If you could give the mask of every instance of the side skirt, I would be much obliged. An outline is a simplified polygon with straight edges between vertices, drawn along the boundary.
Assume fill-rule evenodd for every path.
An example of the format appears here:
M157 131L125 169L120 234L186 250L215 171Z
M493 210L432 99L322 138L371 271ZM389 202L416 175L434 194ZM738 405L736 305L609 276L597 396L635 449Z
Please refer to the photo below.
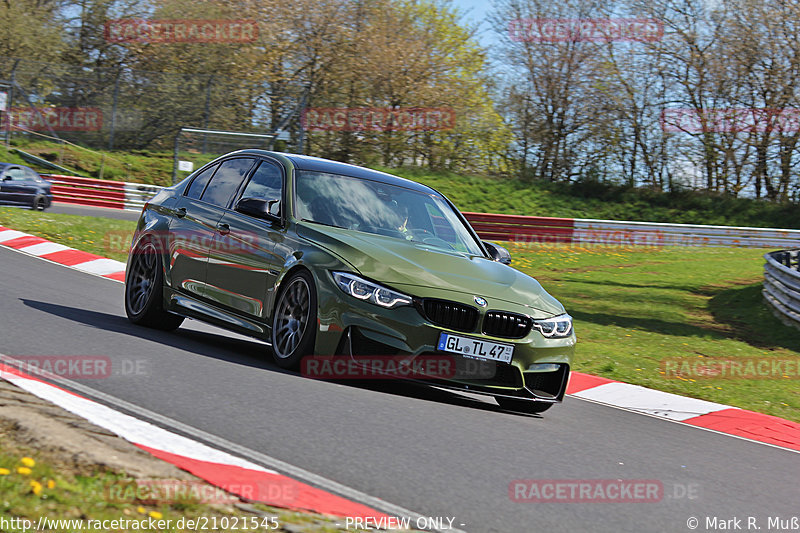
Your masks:
M172 291L165 295L168 300L167 310L186 317L192 318L245 335L269 342L271 337L271 328L265 324L244 318L197 299Z

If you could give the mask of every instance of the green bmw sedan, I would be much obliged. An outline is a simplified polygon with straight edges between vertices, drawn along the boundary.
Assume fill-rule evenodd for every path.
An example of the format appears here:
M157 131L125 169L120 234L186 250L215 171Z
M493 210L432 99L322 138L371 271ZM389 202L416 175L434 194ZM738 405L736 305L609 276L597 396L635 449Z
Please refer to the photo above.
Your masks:
M562 305L534 279L509 266L511 258L503 247L481 240L452 202L434 189L400 177L352 165L307 156L256 150L242 150L220 157L173 186L162 190L144 207L132 241L126 275L125 306L130 322L164 330L176 329L187 316L269 342L275 364L321 379L403 378L495 397L502 409L538 414L563 399L576 342L572 321Z

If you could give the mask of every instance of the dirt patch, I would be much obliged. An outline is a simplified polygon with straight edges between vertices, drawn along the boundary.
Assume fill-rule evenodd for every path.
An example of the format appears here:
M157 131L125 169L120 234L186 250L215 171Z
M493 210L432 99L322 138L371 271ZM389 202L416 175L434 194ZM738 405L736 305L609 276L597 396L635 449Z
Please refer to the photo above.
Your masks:
M157 459L116 435L85 420L57 406L28 393L5 381L0 380L0 433L5 451L17 449L36 449L41 458L56 468L71 471L78 475L91 475L100 471L112 471L126 474L136 478L163 477L182 479L194 479L191 475L170 464Z
M695 291L699 295L711 297L722 291L749 286L763 282L763 277L749 277L744 279L732 280L727 280L723 283L714 283L702 286Z

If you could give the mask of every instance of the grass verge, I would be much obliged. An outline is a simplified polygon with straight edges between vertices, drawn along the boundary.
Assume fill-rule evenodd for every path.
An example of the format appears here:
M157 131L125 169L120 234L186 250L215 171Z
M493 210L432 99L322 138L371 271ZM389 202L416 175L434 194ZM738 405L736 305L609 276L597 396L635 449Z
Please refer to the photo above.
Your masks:
M661 192L612 184L593 182L563 182L523 181L518 179L471 176L418 169L381 169L426 184L445 194L462 211L538 216L699 224L791 228L800 228L800 212L795 204L784 204L689 191Z
M84 149L78 146L38 140L14 139L11 149L17 148L51 162L74 170L81 175L109 180L128 181L166 186L171 184L174 155L172 151L135 150L127 151L100 151ZM37 167L26 162L15 152L0 146L0 161L28 165L44 173L52 173L52 170ZM218 154L181 153L179 158L193 161L196 168L214 159ZM181 173L181 177L185 177L186 173Z
M54 242L123 262L127 260L127 250L137 222L96 217L50 213L18 208L0 207L0 225L42 237Z
M33 531L255 531L269 531L299 533L345 531L345 520L312 513L296 512L241 500L143 451L113 434L75 415L36 397L0 379L0 481L0 531L26 533ZM260 490L284 489L279 485L248 485L241 479L238 488L258 495Z
M511 246L514 266L538 279L546 289L563 303L574 318L578 340L574 370L588 373L673 393L731 405L800 422L800 389L796 370L800 364L800 335L797 330L783 324L769 312L761 296L763 250L738 248L586 248L562 246ZM761 379L744 379L735 377L677 376L665 365L673 363L709 363L711 358L725 358L735 361L787 360L795 372L787 374L770 370Z
M282 510L259 504L245 506L254 512L248 512L233 505L207 504L187 498L169 502L155 502L149 499L153 485L137 485L136 480L124 474L107 471L98 466L98 471L91 475L77 474L64 467L57 469L33 458L37 454L30 450L27 455L12 454L0 449L0 514L6 522L0 525L4 531L24 533L33 530L42 518L50 520L44 530L57 531L79 530L91 524L109 524L108 528L92 527L97 530L128 530L149 529L154 523L159 531L188 531L193 529L182 525L192 521L196 524L205 524L208 531L305 531L336 532L344 530L335 525L335 519ZM178 491L182 487L190 487L197 493L201 492L202 482L176 482L169 479L161 482L162 489ZM24 520L33 526L26 529ZM207 489L208 494L215 493L214 489Z
M590 181L568 182L524 181L520 179L465 175L419 168L385 168L381 170L427 184L447 195L461 210L466 211L544 216L743 226L800 228L800 211L795 204L769 202L686 190L667 193L615 184ZM75 146L15 137L13 141L14 146L52 162L66 166L86 175L99 178L110 179L168 186L172 181L173 155L171 151L132 150L128 151L90 151ZM182 153L179 159L193 162L196 169L221 154ZM24 163L18 155L0 145L0 161ZM180 172L179 180L188 174Z

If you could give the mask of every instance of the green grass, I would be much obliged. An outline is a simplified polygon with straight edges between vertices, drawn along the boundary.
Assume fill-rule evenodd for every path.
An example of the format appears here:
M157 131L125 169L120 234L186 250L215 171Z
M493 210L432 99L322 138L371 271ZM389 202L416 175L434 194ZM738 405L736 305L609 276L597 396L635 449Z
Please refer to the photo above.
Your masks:
M763 302L761 288L764 250L721 248L666 248L660 249L582 248L559 246L524 247L511 245L514 266L538 279L548 291L561 301L574 318L578 340L574 370L683 395L731 405L793 420L800 421L800 389L797 379L775 376L768 379L700 379L668 377L663 372L663 360L673 358L700 360L709 357L786 359L800 365L800 332L783 324L770 313Z
M461 211L556 217L720 225L789 228L800 228L800 211L795 204L777 204L747 199L704 194L690 191L662 193L616 185L592 182L582 183L525 182L513 179L457 175L444 172L432 172L421 169L381 169L428 185L447 195Z
M47 141L31 141L23 139L15 139L10 149L17 148L49 161L74 170L82 175L110 180L127 181L165 186L171 185L174 154L170 151L135 150L131 151L105 151L87 150L71 145L63 145ZM26 163L19 155L0 145L0 161L24 164L44 173L49 173L54 171ZM182 153L179 158L194 161L195 169L216 157L212 154ZM180 178L185 177L186 173L179 173Z
M683 223L791 228L800 228L800 211L795 204L780 204L686 191L667 193L588 181L571 183L529 182L514 179L462 175L416 168L383 169L384 170L430 185L450 197L459 209L466 211L544 216ZM18 137L12 142L19 148L96 178L100 177L100 168L103 163L103 178L160 185L171 185L173 155L171 151L136 150L132 151L92 152L72 146L43 141L33 141ZM195 168L214 158L212 154L184 153L179 157L194 162ZM0 146L0 161L23 162L19 157Z
M256 514L245 512L229 505L223 506L214 502L206 504L195 500L176 498L161 502L137 499L137 495L149 495L147 488L136 491L133 479L122 473L110 471L99 465L91 472L82 472L74 468L68 460L58 467L37 459L35 452L26 451L26 460L36 459L34 466L28 470L18 471L23 466L21 453L13 453L4 447L0 451L0 514L6 521L12 519L24 519L32 522L31 532L41 516L54 520L79 520L86 525L88 520L136 520L147 530L148 519L169 521L170 526L159 531L185 531L176 527L178 520L206 517L209 531L236 531L232 527L221 527L236 523L241 531L245 519L250 526L245 531L264 531L269 529L252 527L252 519L271 526L303 528L298 530L306 531L305 527L312 526L314 531L327 532L341 531L332 518L283 510L259 504L253 506ZM27 531L20 527L6 527L4 531L23 533ZM165 487L179 487L167 481ZM56 530L69 530L66 524ZM216 497L213 491L203 492ZM212 527L215 519L218 527ZM17 521L6 525L14 526Z
M40 236L52 241L102 256L125 262L127 258L127 250L137 222L95 217L87 217L75 215L59 214L7 207L0 207L0 225L9 228Z

